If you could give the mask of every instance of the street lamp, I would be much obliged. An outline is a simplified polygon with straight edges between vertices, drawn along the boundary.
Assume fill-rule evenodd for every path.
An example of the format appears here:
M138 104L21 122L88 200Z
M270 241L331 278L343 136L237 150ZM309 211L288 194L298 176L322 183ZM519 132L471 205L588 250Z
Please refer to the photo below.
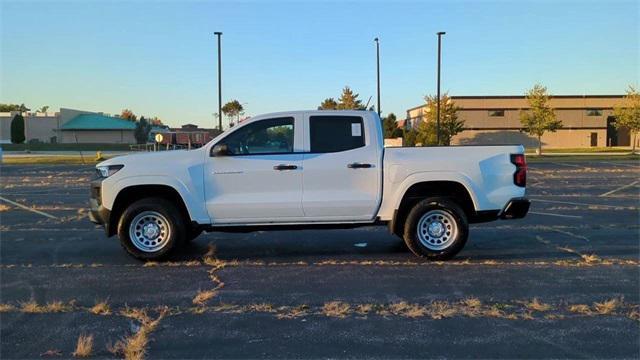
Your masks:
M440 146L440 89L441 59L441 36L447 33L443 32L437 32L438 40L437 66L437 145Z
M376 43L376 49L377 71L377 111L380 118L381 113L380 96L380 60L379 43L379 39L377 36L374 40Z
M221 87L222 82L221 77L221 38L222 32L214 32L215 36L217 36L218 56L218 128L222 133L222 115L221 104L222 100Z

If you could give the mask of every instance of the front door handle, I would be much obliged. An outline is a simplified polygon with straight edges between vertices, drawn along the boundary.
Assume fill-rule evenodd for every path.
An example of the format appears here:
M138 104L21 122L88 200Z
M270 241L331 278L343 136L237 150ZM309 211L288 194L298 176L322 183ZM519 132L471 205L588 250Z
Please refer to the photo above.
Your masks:
M352 169L365 168L372 168L373 166L372 164L364 163L351 163L347 165L347 167Z
M280 164L273 167L274 170L282 171L285 170L294 170L298 168L296 165Z

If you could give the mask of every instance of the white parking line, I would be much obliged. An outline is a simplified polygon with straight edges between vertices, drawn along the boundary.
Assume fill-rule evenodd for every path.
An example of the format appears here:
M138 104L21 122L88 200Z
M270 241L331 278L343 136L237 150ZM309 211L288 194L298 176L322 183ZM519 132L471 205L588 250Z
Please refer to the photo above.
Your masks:
M543 215L546 216L563 217L572 218L576 218L581 219L582 217L583 216L567 215L558 214L548 213L543 213L539 212L529 211L529 214Z
M554 162L553 164L564 166L570 167L583 168L585 167L583 166L573 164L561 163Z
M620 187L611 191L599 195L600 197L604 197L612 194L619 191L633 186L639 183L640 183L640 181L636 181L634 182Z
M58 219L57 217L52 215L26 206L15 202L0 196L0 200L8 203L23 209L52 219Z
M571 205L588 206L598 207L615 208L623 208L626 206L617 206L611 205L595 204L585 203L573 202L561 201L551 200L535 199L531 199L532 201L539 202L554 203ZM537 195L531 195L530 197L539 196Z

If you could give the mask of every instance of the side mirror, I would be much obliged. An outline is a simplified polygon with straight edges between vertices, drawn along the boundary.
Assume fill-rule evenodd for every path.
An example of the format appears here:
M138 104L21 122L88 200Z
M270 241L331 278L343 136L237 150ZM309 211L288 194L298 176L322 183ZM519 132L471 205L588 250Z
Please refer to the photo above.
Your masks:
M229 155L229 153L228 146L225 144L218 144L214 146L211 152L211 156L215 156L216 157L221 156L225 156Z

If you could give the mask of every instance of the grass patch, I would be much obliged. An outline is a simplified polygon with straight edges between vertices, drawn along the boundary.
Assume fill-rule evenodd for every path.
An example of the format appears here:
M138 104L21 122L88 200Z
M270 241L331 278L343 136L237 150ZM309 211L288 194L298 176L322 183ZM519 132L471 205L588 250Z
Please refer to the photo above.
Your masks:
M10 304L6 304L2 303L1 305L0 303L0 313L9 312L16 310L15 306L14 306Z
M602 302L595 302L593 305L594 312L601 315L605 315L613 313L618 306L620 305L621 301L617 299L613 298Z
M193 299L192 302L194 305L203 306L211 299L217 294L214 290L208 290L202 291L201 289Z
M586 315L590 315L593 313L592 312L589 306L585 304L576 304L568 306L568 309L570 312L575 313Z
M2 144L0 147L4 151L27 151L25 150L34 151L130 151L131 148L129 144L96 143L79 144L73 143L64 144L58 143L54 144L50 143L39 143L37 144Z
M91 356L93 347L93 335L85 335L81 334L78 338L75 351L71 354L75 357L79 357L83 358Z
M533 300L525 304L526 308L533 311L537 311L542 312L549 311L552 307L548 304L541 302L536 298L533 299Z
M149 339L149 335L155 330L162 319L169 312L167 307L161 309L157 318L153 319L149 318L145 310L137 309L128 309L125 316L127 316L138 320L142 324L137 332L129 337L128 337L118 341L113 345L107 345L107 350L115 355L123 355L126 360L143 360L146 353L146 348Z
M427 313L427 309L423 306L415 304L411 304L406 302L401 302L397 303L389 304L388 310L391 314L404 317L413 318L424 317Z
M78 155L59 155L39 156L35 155L33 156L18 156L14 157L10 156L4 156L2 160L2 164L19 165L51 164L94 164L98 163L93 156L86 156L82 157Z
M97 315L110 315L111 311L110 307L106 301L99 301L101 302L96 302L96 303L90 310L91 313Z
M351 310L350 304L344 302L338 301L333 301L324 304L322 309L322 313L326 316L331 317L343 318L347 316Z

